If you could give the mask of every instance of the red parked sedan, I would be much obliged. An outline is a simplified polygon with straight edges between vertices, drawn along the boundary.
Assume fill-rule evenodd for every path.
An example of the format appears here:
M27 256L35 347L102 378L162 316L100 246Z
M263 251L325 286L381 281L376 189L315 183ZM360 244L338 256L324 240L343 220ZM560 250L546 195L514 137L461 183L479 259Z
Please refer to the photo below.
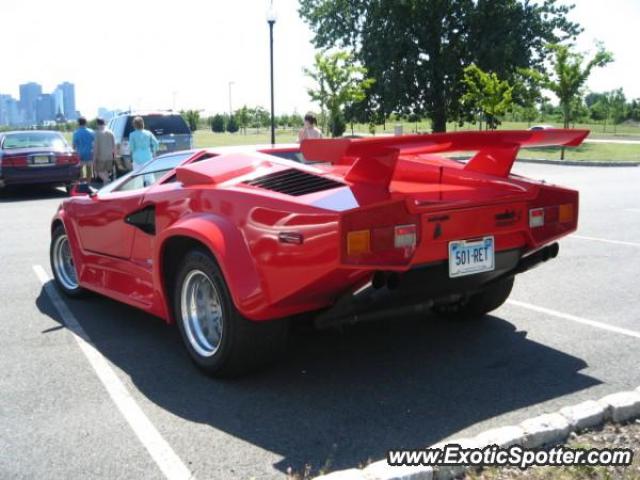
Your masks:
M318 327L382 316L376 301L385 296L393 313L384 315L391 322L399 312L433 310L439 315L479 319L505 302L511 291L515 276L558 255L557 239L577 230L579 192L510 174L519 146L579 145L589 132L578 130L543 130L537 131L469 132L359 139L305 140L301 146L225 148L175 153L161 157L93 194L64 200L51 222L51 265L58 287L71 297L90 289L178 324L188 353L200 368L215 375L237 374L265 363L284 343L287 318L297 322L301 314L314 315ZM467 164L444 157L442 152L477 151Z
M0 133L0 188L11 185L45 184L52 185L63 185L67 187L79 179L80 171L79 158L59 132L47 131L11 131Z

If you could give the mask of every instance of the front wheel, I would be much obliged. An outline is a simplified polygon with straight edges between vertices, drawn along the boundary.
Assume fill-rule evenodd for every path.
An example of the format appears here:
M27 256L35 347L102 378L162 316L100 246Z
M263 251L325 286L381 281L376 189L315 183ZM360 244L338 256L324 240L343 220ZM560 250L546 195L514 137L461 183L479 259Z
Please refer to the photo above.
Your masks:
M433 311L441 317L466 320L478 319L501 306L508 298L512 290L514 282L514 277L512 276L492 283L479 292L472 295L458 302L452 304L438 305L433 307Z
M174 284L173 300L175 317L185 346L191 358L200 369L213 376L236 376L266 365L275 358L284 346L287 332L287 323L281 320L254 322L243 317L236 309L221 271L212 255L203 250L196 249L189 252L184 258Z
M85 290L80 287L78 281L76 267L72 255L70 243L69 239L63 226L59 225L54 230L52 237L50 249L50 263L56 285L66 295L72 297L78 297L84 294Z

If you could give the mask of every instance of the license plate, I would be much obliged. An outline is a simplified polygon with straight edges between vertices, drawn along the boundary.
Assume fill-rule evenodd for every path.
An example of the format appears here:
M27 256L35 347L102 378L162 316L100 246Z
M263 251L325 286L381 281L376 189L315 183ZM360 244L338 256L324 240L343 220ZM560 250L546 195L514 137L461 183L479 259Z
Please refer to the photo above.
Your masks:
M467 240L453 241L449 243L449 277L457 277L495 270L495 262L494 241L494 237L485 237L481 239L468 241Z
M50 157L48 156L33 156L32 159L33 164L39 165L46 164L50 163Z
M165 151L169 148L168 147L166 144L162 143L160 143L158 149L160 151Z

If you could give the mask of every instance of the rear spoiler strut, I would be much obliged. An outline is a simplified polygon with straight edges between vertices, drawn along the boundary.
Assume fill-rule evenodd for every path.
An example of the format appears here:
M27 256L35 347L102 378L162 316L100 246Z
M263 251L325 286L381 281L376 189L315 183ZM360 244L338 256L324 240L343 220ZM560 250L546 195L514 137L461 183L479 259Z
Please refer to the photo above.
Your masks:
M477 152L465 166L465 170L503 177L508 177L519 150L522 146L533 147L562 146L576 147L589 135L589 130L549 129L547 130L464 132L377 137L357 139L342 138L336 139L310 139L302 141L301 150L306 160L351 166L345 178L350 181L388 186L393 176L397 159L400 154L427 154L460 151L472 151Z

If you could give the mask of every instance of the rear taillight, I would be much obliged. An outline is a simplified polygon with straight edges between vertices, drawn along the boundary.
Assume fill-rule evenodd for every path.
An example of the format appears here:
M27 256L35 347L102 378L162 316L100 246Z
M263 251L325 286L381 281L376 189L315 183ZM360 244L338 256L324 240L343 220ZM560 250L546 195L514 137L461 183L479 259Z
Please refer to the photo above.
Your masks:
M565 204L529 209L529 224L530 228L537 228L552 225L559 223L570 223L575 220L574 211L574 205L570 203Z
M78 164L79 162L79 158L76 154L72 153L66 153L64 154L60 154L56 155L56 164L59 165L71 165Z
M529 223L531 239L534 246L543 244L577 230L579 197L577 191L554 186L542 186L536 198L529 207Z
M6 156L1 159L2 167L20 167L28 165L28 161L26 156L12 156L6 157Z
M394 236L394 244L395 248L415 249L417 240L417 226L413 224L408 225L401 225L395 227Z
M411 215L405 210L403 202L399 202L381 207L354 211L344 215L342 220L343 242L343 261L348 264L390 266L407 264L414 255L419 239L419 217Z
M535 228L544 226L544 222L545 210L544 208L538 208L529 210L529 225L531 228Z

